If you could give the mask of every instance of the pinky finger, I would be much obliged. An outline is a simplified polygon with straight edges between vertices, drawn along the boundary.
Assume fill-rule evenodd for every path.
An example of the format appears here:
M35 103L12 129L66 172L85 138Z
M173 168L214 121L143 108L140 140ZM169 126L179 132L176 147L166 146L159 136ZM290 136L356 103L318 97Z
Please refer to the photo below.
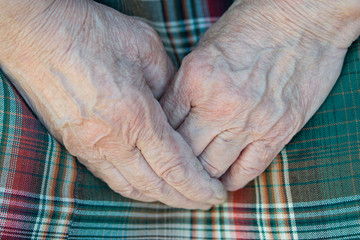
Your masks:
M145 195L140 192L129 183L128 182L115 167L113 164L107 161L99 163L97 167L93 165L86 166L94 175L102 180L114 191L127 198L133 199L138 201L147 202L153 202L157 201L156 199L149 197ZM79 162L86 163L87 161L79 158Z
M229 191L235 191L244 187L252 180L261 174L270 164L277 154L281 149L276 149L272 147L262 141L257 141L250 144L243 150L238 158L229 169L221 178L221 180L225 187Z

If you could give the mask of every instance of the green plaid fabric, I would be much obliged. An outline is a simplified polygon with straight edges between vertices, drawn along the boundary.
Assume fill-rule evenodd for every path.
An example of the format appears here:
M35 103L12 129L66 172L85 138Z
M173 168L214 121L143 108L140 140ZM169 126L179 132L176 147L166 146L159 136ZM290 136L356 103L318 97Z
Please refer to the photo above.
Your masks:
M104 183L95 177L48 134L4 74L0 72L0 239L360 239L360 38L349 49L338 81L326 101L308 123L281 152L266 171L242 190L229 194L228 202L207 211L193 211L171 208L159 203L143 203L124 198L110 190ZM144 17L158 32L169 54L177 65L191 50L204 32L230 5L231 1L190 0L178 1L172 0L162 1L158 0L110 1L101 1L127 14Z

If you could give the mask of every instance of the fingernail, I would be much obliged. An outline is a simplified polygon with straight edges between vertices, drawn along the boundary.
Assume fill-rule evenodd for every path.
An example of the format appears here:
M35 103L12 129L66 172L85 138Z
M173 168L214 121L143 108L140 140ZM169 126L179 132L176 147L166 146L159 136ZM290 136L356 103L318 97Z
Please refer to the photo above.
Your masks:
M220 189L222 190L219 190L215 191L214 197L211 199L209 199L208 203L213 204L211 205L216 205L224 203L227 199L227 194L226 190Z
M217 191L215 191L216 198L220 201L221 201L221 203L225 202L227 199L227 192L223 185L221 185L221 189L220 187Z

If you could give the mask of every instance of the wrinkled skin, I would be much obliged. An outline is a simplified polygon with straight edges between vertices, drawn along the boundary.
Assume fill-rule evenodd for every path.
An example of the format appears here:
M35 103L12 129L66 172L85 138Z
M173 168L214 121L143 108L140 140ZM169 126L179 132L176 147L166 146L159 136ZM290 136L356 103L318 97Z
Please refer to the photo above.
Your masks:
M160 101L170 123L186 140L207 171L214 177L220 177L227 189L233 191L243 187L250 181L263 172L277 154L305 124L316 111L325 99L334 85L339 75L347 48L359 34L359 21L360 15L358 9L348 9L346 4L334 1L237 1L203 37L195 50L184 59L172 85Z
M1 21L7 23L0 28L0 33L3 37L0 42L1 66L13 80L17 87L51 133L94 174L103 180L115 191L127 197L143 201L153 201L158 200L173 207L206 209L225 200L226 192L219 180L211 178L193 154L190 148L179 134L171 128L161 107L156 98L160 97L173 76L173 66L166 54L159 38L149 26L140 20L123 15L116 11L91 1L56 1L50 5L40 5L50 1L34 1L35 5L31 5L25 10L33 16L28 16L20 12L7 17L3 15ZM13 1L21 3L13 9L20 9L25 3L21 1ZM5 27L11 25L11 31Z

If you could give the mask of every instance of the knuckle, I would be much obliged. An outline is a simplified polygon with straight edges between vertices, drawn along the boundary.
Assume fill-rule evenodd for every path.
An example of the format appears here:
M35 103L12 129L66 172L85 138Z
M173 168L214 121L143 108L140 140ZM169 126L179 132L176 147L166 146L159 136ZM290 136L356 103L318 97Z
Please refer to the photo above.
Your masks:
M142 19L138 19L138 23L140 28L144 33L145 34L150 38L157 39L159 39L157 32L154 30L152 26Z
M202 55L197 53L198 52L192 52L184 58L182 62L181 69L186 78L190 80L192 84L199 83L205 81L207 76L212 72L213 68L214 68L209 60Z
M273 159L274 147L270 145L260 141L261 142L254 143L249 147L251 148L247 150L252 152L252 153L245 158L240 158L239 161L235 162L235 168L236 168L235 172L243 173L244 174L255 177L260 175L269 165L272 161Z
M235 163L235 172L238 174L243 174L247 176L251 176L254 178L260 175L260 174L266 169L259 166L253 164L243 163L240 161L239 163Z
M188 173L186 170L185 166L181 163L177 163L177 164L170 166L163 170L160 175L165 181L166 182L173 186L183 186L187 184L189 179L188 177Z
M266 132L266 138L271 139L275 142L279 142L280 143L285 141L290 140L289 137L291 138L296 131L292 128L291 123L286 124L288 123L279 122L274 126L271 129L267 134Z
M138 196L139 194L139 193L133 186L128 183L126 184L115 184L109 185L114 191L126 197L130 198L134 198Z
M107 124L102 121L93 119L87 120L83 119L79 121L66 124L63 128L63 137L62 141L69 152L78 157L86 159L89 161L93 161L97 159L103 159L99 151L99 146L104 143L111 133L111 127Z
M106 178L106 174L109 170L113 170L110 168L114 168L114 166L109 164L110 165L108 165L101 160L98 159L89 161L89 160L81 158L78 158L79 162L86 166L87 169L97 177L106 181L107 177Z
M202 156L201 155L198 157L202 164L206 170L210 175L212 177L220 177L224 171L218 167L215 163L212 162L207 160Z
M135 146L140 139L142 142L151 140L154 135L163 125L158 123L163 123L167 122L165 114L159 111L159 109L155 104L151 104L151 100L150 100L142 96L136 98L132 97L126 100L120 111L122 113L126 112L126 114L123 114L121 121L121 133L123 142L125 142L130 146Z
M144 125L146 121L145 111L147 111L144 106L139 106L139 108L137 109L129 109L126 117L122 123L123 126L126 131L127 129L126 134L127 136L131 136L137 133L139 130L144 129Z
M163 49L163 44L162 46L161 40L158 34L153 27L142 19L136 19L136 25L137 23L136 29L141 32L141 34L137 34L138 44L139 42L140 46L145 44L147 47L159 49L159 48Z
M239 91L236 91L237 87L232 76L228 74L224 74L223 70L218 66L216 61L220 61L208 54L204 53L198 53L197 49L194 54L194 52L185 57L181 66L182 79L186 79L186 81L182 83L193 101L195 105L197 105L200 112L207 116L211 116L215 118L219 117L223 118L232 116L236 113L240 106L239 102L244 102Z
M224 131L219 135L218 136L219 141L218 142L219 145L225 146L233 148L239 148L239 142L242 141L247 141L249 138L249 136L246 136L248 134L246 130L241 127L234 127ZM244 137L245 134L246 137Z
M138 185L142 186L141 187L141 191L145 194L155 195L158 196L158 195L163 193L164 185L161 179L155 181L151 180L145 179L145 181Z
M234 116L238 111L239 105L237 101L235 101L235 98L228 97L228 93L224 92L214 92L212 95L211 99L208 100L207 103L209 106L207 112L212 116L215 118L219 118L225 121L227 120L225 119L232 119Z

